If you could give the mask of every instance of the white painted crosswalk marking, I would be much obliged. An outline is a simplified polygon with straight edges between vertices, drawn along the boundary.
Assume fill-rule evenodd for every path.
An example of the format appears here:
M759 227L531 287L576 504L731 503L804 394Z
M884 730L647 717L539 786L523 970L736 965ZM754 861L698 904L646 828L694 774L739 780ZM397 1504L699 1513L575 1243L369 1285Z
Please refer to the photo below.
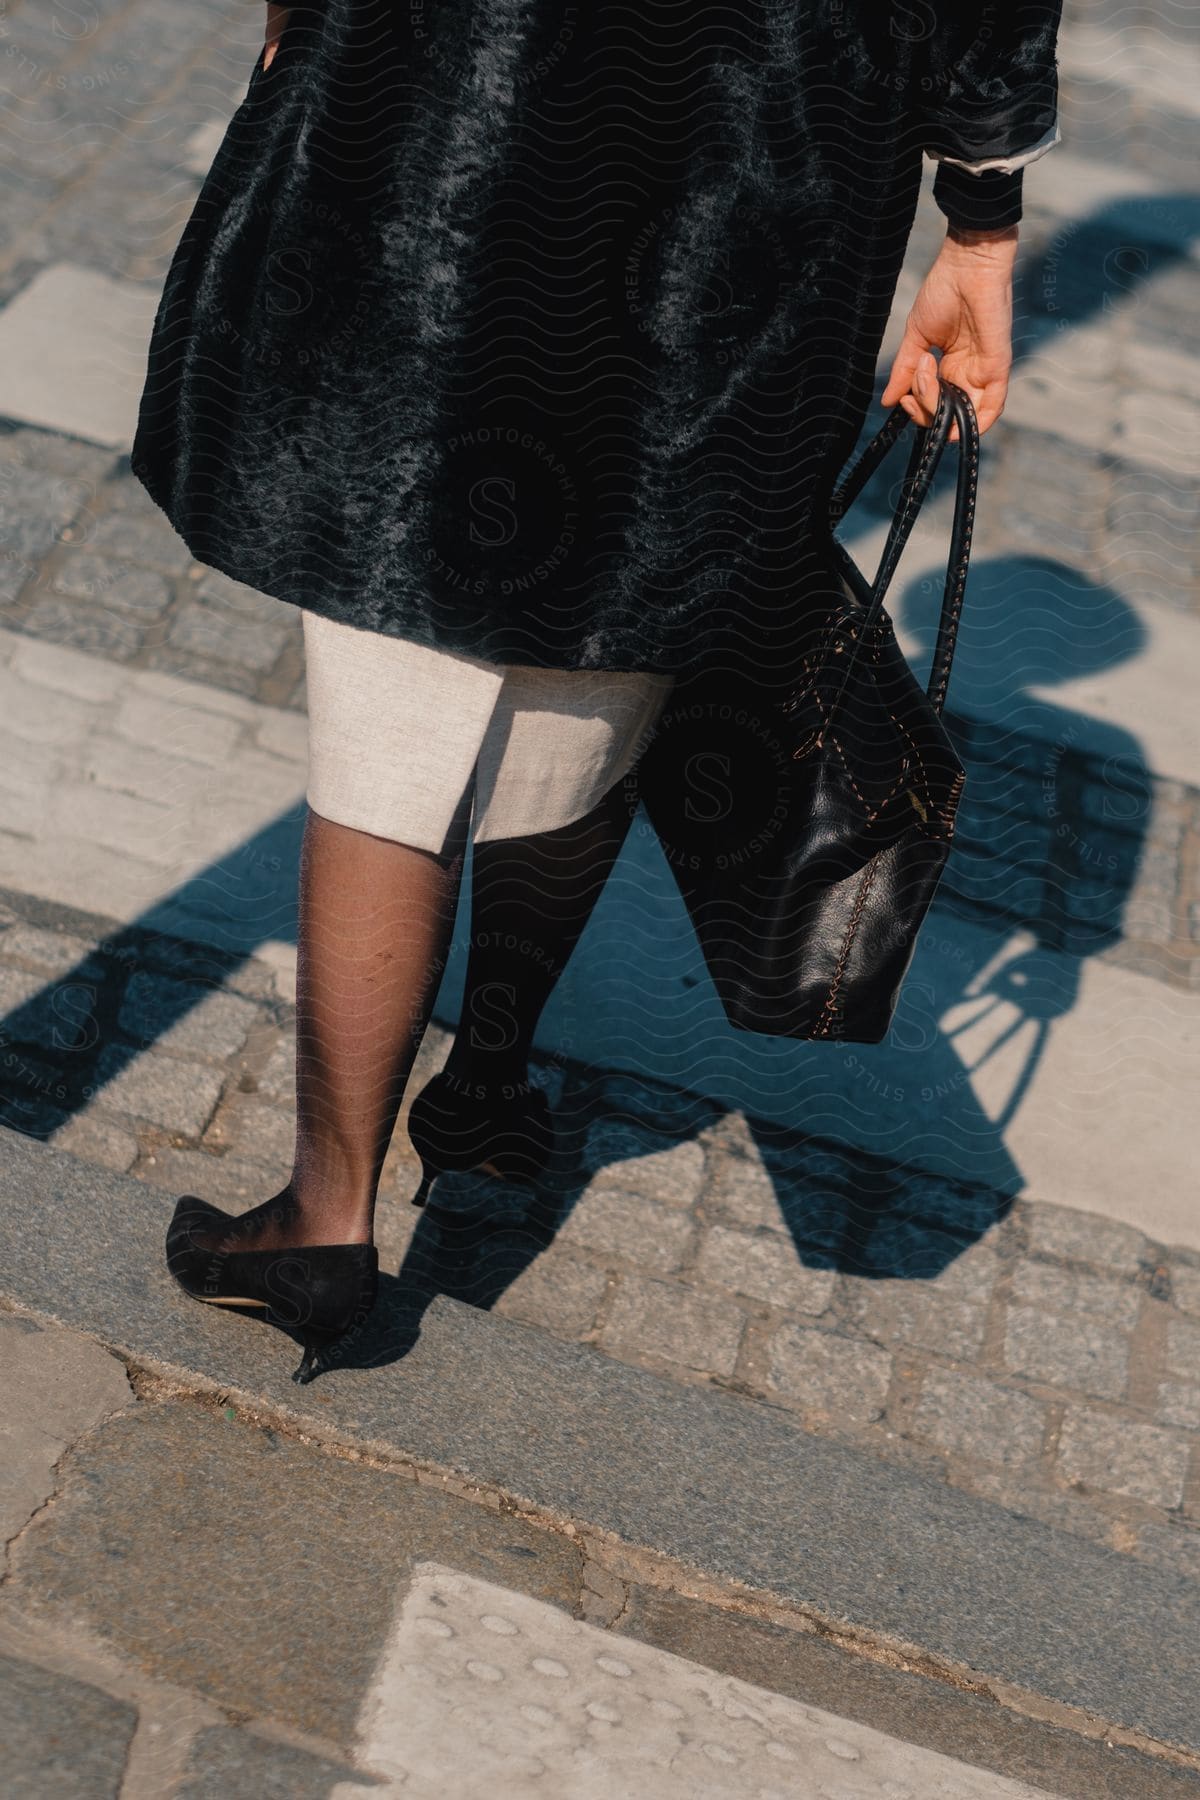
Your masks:
M389 1791L408 1797L452 1793L457 1800L644 1800L948 1800L1046 1800L1043 1792L726 1675L655 1647L573 1620L556 1608L435 1564L418 1566L359 1718L359 1754L366 1769L389 1778ZM330 1800L352 1800L381 1788L353 1782L337 1785Z
M64 263L43 268L0 312L0 414L116 449L128 449L133 439L151 329L159 294L153 287L113 278L97 270Z

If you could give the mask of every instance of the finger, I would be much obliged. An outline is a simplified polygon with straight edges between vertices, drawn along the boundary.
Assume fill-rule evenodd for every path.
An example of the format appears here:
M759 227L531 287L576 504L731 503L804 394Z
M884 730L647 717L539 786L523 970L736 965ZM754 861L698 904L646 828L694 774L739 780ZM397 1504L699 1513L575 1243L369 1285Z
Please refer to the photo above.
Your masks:
M915 357L912 362L903 363L898 360L894 364L881 398L881 406L890 407L898 403L903 396L911 392L916 370L916 362Z
M923 428L931 424L939 402L940 392L937 377L937 363L932 355L927 351L922 353L914 369L908 396L900 401L909 415Z
M289 8L270 0L266 10L265 37L265 46L263 58L263 71L269 68L277 52L279 40L286 25Z
M979 436L985 435L1002 415L1007 394L1007 383L988 384L982 387L959 382L970 399L975 412ZM956 425L949 441L956 442L959 434Z
M903 395L911 391L914 376L921 358L928 350L928 342L910 321L906 327L904 336L894 359L888 382L880 403L888 407L897 404Z
M1011 357L998 354L990 355L982 362L967 355L952 353L943 358L941 372L946 379L954 383L966 392L975 410L980 435L990 429L1003 413L1008 394L1011 371Z
M979 396L971 395L975 406L980 436L990 430L1003 413L1007 397L1007 383L987 388Z

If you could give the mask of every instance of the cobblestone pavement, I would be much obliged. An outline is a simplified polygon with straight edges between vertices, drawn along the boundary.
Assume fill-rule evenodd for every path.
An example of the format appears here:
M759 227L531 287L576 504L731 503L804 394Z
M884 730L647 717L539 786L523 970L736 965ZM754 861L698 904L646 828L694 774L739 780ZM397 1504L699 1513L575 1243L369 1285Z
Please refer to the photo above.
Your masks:
M872 1161L836 1145L749 1129L742 1117L631 1078L560 1065L540 1071L556 1105L560 1164L536 1197L476 1177L444 1177L424 1219L407 1204L419 1173L401 1124L385 1172L378 1227L382 1259L428 1298L444 1292L685 1382L708 1383L794 1411L804 1424L1120 1551L1200 1576L1200 1253L1157 1245L1129 1226L1038 1201L1008 1205L992 1194ZM7 892L0 935L0 993L8 1004L0 1060L0 1121L173 1194L197 1192L235 1211L279 1189L290 1169L294 1125L292 1011L271 968L130 926L99 930L95 919ZM432 1030L409 1093L439 1064L450 1038Z
M938 905L993 927L1031 929L1041 944L1081 957L1097 957L1185 988L1200 987L1200 907L1194 899L1196 869L1200 867L1200 785L1157 774L1146 765L1133 738L1090 745L1079 740L1080 722L1064 712L1058 733L1038 738L991 720L959 718L955 732L969 775L959 819L957 848ZM303 709L302 641L294 610L196 564L131 475L97 447L29 428L0 429L0 535L17 556L0 562L0 594L7 577L11 598L0 606L0 628L70 646L135 669L176 674L279 707ZM1012 524L1003 471L990 500L991 527L981 533L977 562L1005 539ZM1007 491L1014 491L1021 466L1037 469L1038 448L1016 431L999 456L1015 465ZM1074 512L1073 496L1035 474L1027 486L1047 501L1046 541L1053 507ZM1170 489L1162 478L1150 490L1159 499Z

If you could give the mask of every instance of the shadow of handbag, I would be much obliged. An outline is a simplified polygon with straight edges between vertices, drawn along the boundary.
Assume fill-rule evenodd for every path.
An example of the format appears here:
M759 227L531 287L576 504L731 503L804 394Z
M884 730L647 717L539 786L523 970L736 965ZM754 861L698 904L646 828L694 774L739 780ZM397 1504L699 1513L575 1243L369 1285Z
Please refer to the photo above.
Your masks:
M979 459L979 432L969 396L943 380L933 424L918 429L877 574L870 584L830 530L832 604L821 612L798 660L795 681L770 693L708 674L684 682L671 696L635 773L635 784L676 878L728 1021L738 1029L787 1037L872 1043L886 1036L919 931L947 860L965 773L941 721L968 569ZM958 482L940 622L927 690L922 690L898 646L883 600L955 423L958 427ZM898 406L832 494L831 526L835 525L912 421Z

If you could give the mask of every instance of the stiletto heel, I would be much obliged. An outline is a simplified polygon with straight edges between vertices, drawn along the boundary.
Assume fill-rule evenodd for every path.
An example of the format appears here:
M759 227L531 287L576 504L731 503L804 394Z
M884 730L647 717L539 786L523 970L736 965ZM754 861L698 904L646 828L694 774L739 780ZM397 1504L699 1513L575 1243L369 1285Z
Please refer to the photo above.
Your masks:
M303 1384L334 1364L333 1350L343 1351L373 1308L377 1290L378 1254L373 1244L303 1246L282 1250L221 1251L195 1242L197 1232L220 1241L234 1233L238 1220L195 1196L180 1198L166 1240L168 1269L190 1296L205 1303L258 1314L267 1322L298 1333L304 1344L304 1356L292 1379Z
M411 1204L424 1208L437 1176L448 1171L479 1171L510 1182L535 1183L548 1166L554 1147L554 1131L548 1100L542 1090L526 1086L519 1092L488 1091L477 1084L465 1084L444 1071L430 1081L413 1102L408 1117L408 1135L422 1163L422 1177Z

